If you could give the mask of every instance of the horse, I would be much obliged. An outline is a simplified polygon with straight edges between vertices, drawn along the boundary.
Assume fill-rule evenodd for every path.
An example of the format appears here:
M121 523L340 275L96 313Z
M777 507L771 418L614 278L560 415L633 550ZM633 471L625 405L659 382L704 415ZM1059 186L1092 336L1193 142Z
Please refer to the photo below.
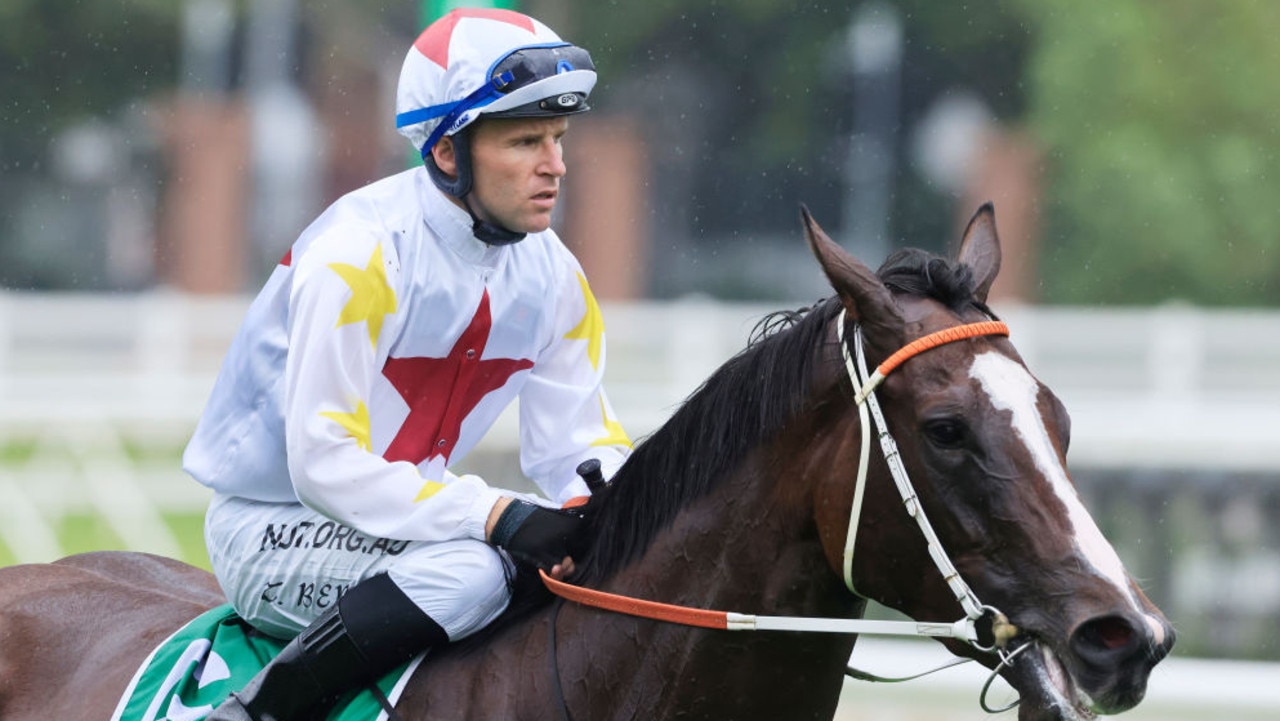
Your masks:
M1004 637L981 641L941 638L948 650L993 668L1017 691L1019 721L1078 721L1129 709L1143 698L1149 674L1175 642L1171 625L1134 582L1079 500L1065 466L1070 420L1061 402L1027 370L1007 336L986 330L918 351L876 382L859 378L853 357L882 364L914 341L996 320L986 301L1001 261L993 211L988 203L971 218L954 258L900 250L876 274L830 239L806 210L802 214L804 234L835 294L807 309L776 314L642 443L586 511L593 540L571 579L573 586L697 609L733 608L792 617L860 619L869 599L929 623L970 615L965 594L982 600L980 614L999 618ZM396 705L402 719L759 720L833 718L856 634L782 631L732 632L620 614L577 603L558 601L524 608L469 639L431 650ZM134 553L99 552L48 563L0 568L0 716L8 721L105 719L148 650L187 620L224 600L211 575L176 561ZM878 425L898 442L894 454L865 456L868 396L884 409ZM910 480L905 492L892 467L897 463Z

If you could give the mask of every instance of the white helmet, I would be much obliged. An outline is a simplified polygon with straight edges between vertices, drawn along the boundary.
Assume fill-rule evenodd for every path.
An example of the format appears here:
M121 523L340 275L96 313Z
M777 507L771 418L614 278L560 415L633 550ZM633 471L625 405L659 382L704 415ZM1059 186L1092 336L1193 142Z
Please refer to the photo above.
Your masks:
M407 137L426 159L441 135L454 135L484 114L514 117L566 115L587 110L586 100L596 81L595 67L586 51L562 40L555 32L537 20L517 12L500 9L455 9L426 28L413 45L405 60L399 80L396 123L399 132Z

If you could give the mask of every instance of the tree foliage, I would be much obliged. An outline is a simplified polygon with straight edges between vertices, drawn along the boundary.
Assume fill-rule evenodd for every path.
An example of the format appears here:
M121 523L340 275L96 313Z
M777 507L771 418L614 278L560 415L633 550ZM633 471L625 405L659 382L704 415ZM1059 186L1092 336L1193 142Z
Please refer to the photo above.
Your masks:
M1044 232L1040 260L1044 300L1072 303L1150 303L1176 299L1208 304L1273 304L1280 300L1280 222L1280 85L1271 78L1280 50L1280 5L1258 0L1206 5L1198 0L985 0L961 4L898 0L906 32L901 109L903 138L936 95L958 85L977 91L1004 123L1029 126L1045 145ZM615 0L577 5L579 31L602 58L606 86L618 75L656 71L675 87L681 73L698 76L699 94L639 107L641 114L704 115L702 135L669 138L696 156L692 193L680 196L697 207L694 213L765 228L793 199L769 188L796 188L829 217L837 211L852 97L840 45L855 6L839 2L777 3L758 0L629 3ZM926 246L950 223L949 199L932 193L907 169L895 181L895 241Z
M1274 78L1280 55L1280 5L1262 1L1206 4L1193 0L1026 0L1026 9L1036 19L1038 41L1028 76L1033 90L1028 121L1048 146L1047 225L1041 271L1050 300L1081 303L1145 303L1176 299L1208 304L1274 304L1280 301L1280 84Z

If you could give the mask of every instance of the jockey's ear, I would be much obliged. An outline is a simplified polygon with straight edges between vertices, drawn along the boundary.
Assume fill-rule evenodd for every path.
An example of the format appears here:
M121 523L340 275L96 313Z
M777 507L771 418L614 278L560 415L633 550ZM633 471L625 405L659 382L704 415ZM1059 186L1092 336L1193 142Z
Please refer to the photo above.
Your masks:
M893 295L871 269L846 251L829 237L813 218L806 207L802 206L802 220L809 245L850 318L865 328L867 342L886 355L902 345L905 323Z
M440 170L448 176L456 178L458 174L457 161L453 139L448 136L442 136L432 148L430 152Z

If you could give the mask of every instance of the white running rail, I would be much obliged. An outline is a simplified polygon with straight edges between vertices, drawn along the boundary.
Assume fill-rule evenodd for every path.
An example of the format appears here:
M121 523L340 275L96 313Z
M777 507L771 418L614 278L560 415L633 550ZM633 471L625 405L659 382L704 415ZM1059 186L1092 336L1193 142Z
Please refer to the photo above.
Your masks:
M170 554L177 544L159 519L164 510L200 510L209 496L181 473L175 456L190 432L249 299L245 297L199 297L166 292L97 295L0 292L0 497L0 539L21 560L46 560L59 554L54 526L63 514L84 507L95 509L130 547ZM1012 329L1012 338L1032 370L1062 397L1073 417L1072 466L1196 468L1259 471L1280 471L1280 311L1198 309L1179 305L1149 309L1088 309L1015 306L995 308ZM633 439L652 431L717 365L742 348L755 321L779 305L726 304L699 299L657 303L603 304L609 343L608 382L611 399ZM514 414L507 414L480 450L508 452L516 442ZM147 448L164 450L159 460L141 461L134 456Z

